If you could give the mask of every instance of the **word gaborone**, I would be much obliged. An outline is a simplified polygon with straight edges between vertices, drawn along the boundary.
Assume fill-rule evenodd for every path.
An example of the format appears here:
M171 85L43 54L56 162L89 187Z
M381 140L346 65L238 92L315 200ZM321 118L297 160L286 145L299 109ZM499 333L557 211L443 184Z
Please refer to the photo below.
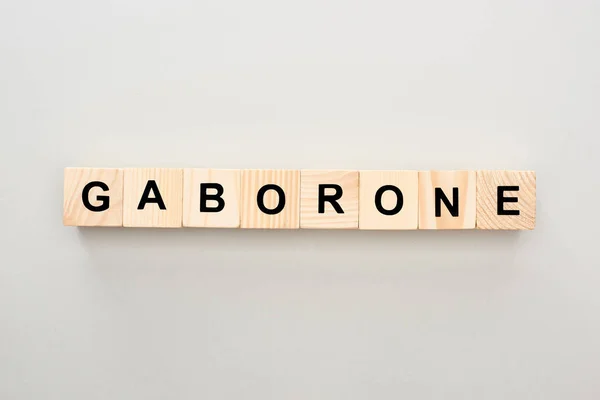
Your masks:
M144 168L115 169L103 168L66 168L64 176L64 197L63 224L72 226L181 227L284 229L354 229L377 230L444 229L533 229L535 225L536 203L536 177L534 171L402 171L292 170L251 170Z

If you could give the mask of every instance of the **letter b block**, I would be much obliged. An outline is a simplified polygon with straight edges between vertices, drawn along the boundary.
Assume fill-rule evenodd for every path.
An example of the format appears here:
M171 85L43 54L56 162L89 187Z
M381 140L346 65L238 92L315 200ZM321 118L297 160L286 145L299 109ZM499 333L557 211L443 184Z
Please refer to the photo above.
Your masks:
M182 226L182 205L183 169L157 168L133 168L124 170L123 226L131 227L178 228Z
M63 215L63 224L67 226L122 226L123 198L123 171L119 169L87 168L65 168L64 173L64 192Z
M477 229L513 230L531 230L535 228L536 212L536 174L532 171L477 171Z
M300 171L294 170L243 170L241 183L242 197L241 228L272 229L299 229L299 197Z
M240 224L240 180L241 174L240 170L212 169L184 169L183 210L183 227L238 228Z

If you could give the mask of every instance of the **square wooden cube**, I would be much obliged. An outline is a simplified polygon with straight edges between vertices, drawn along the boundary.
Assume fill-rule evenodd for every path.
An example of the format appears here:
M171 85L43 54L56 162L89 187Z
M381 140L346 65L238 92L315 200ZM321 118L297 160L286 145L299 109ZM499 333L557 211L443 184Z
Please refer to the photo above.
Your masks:
M359 209L359 229L364 230L417 230L419 217L418 208L419 203L418 190L418 171L360 171L359 190L360 194Z
M300 171L296 170L243 170L241 184L242 191L241 220L240 228L267 229L299 229L299 195Z
M302 170L301 175L300 227L304 229L358 229L359 192L359 171L331 170Z
M533 230L536 222L536 175L534 171L477 171L477 229L511 230Z
M65 168L64 175L63 224L67 226L122 226L123 219L123 171L119 169L99 168Z
M474 229L476 218L476 171L420 171L419 176L419 229Z
M241 170L211 169L194 169L188 168L183 170L183 227L192 227L231 228L240 228L240 198Z
M177 228L182 227L182 214L183 170L172 168L131 168L124 170L124 201L123 226L130 227Z

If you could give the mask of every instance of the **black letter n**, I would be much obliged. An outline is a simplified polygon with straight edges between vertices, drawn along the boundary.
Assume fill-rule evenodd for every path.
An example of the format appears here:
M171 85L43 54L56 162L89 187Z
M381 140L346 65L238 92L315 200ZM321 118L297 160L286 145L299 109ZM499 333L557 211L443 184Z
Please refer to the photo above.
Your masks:
M453 200L451 204L449 200L441 188L435 188L435 217L441 217L441 203L442 201L453 217L459 217L459 190L456 186L453 189Z

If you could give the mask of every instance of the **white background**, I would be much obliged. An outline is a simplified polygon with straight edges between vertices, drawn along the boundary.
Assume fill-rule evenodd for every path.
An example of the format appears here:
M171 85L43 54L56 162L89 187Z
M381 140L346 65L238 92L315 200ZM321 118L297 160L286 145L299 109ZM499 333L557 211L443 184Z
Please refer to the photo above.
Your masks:
M598 399L600 395L600 268L597 243L600 76L600 2L591 0L425 1L157 1L3 0L0 6L0 216L0 399L63 399ZM226 168L469 169L534 169L538 175L538 225L534 232L403 232L81 229L62 227L62 171L66 166L188 166Z

